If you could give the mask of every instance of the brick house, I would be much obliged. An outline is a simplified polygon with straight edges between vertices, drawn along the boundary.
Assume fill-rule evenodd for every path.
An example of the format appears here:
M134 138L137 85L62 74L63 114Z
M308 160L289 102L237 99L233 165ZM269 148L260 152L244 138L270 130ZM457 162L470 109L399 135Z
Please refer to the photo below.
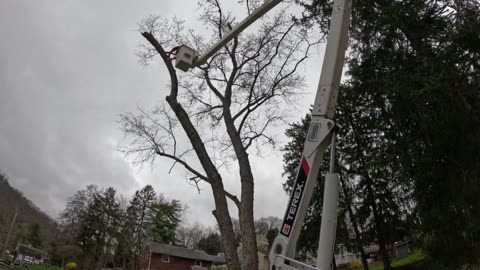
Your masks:
M141 263L140 269L145 270L211 270L212 264L225 264L225 260L223 256L216 256L210 255L203 251L164 244L150 243L146 246Z

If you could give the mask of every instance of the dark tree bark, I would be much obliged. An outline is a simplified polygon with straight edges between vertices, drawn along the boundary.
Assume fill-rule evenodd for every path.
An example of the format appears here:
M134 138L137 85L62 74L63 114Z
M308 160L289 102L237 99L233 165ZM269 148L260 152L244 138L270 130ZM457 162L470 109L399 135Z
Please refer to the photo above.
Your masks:
M343 188L342 190L345 202L347 206L347 211L350 217L355 236L355 240L356 246L360 253L361 257L361 259L364 270L369 270L369 268L366 255L363 246L364 243L362 239L360 231L358 225L357 219L354 213L353 207L353 202L349 187L348 187L346 182L344 178L340 177L341 184Z
M241 270L236 248L234 234L226 197L221 177L206 150L203 142L185 110L177 100L178 92L178 81L176 73L169 56L160 44L151 33L145 32L142 34L158 52L162 58L169 72L171 83L171 90L170 94L166 99L186 133L208 177L204 180L210 183L215 201L216 209L213 214L217 220L222 236L222 241L226 257L227 264L231 270Z

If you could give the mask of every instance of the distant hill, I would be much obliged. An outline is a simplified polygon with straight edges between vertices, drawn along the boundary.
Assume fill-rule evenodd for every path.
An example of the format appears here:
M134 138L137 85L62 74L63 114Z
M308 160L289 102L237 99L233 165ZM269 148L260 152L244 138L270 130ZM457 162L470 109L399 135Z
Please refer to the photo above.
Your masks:
M14 188L10 185L6 175L0 173L0 248L4 243L12 220L15 214L16 209L18 208L18 213L13 232L9 242L9 246L14 248L20 240L24 244L28 244L40 248L48 249L49 241L55 233L57 225L55 221L41 210L31 201L22 194L22 192Z

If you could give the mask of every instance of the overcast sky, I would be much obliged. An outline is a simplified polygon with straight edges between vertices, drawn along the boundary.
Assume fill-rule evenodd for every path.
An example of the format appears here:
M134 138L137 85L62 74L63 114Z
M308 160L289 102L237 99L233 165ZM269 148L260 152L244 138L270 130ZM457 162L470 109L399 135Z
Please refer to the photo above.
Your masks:
M134 52L142 38L137 31L138 21L150 14L181 17L189 22L198 16L195 0L145 0L139 1L121 0L81 0L51 0L47 1L1 0L0 8L0 170L8 176L12 185L21 191L45 212L55 218L73 193L89 184L96 184L101 187L111 186L128 199L139 188L147 184L153 185L156 191L188 205L187 222L198 222L210 226L216 222L211 214L214 207L209 188L203 184L200 195L185 179L185 172L179 167L168 175L168 169L172 162L159 160L154 167L136 168L116 150L122 138L117 121L121 112L135 111L137 106L149 107L162 102L167 94L164 87L168 82L161 65L154 65L144 68L138 64ZM283 216L288 198L282 188L282 152L272 151L263 158L252 157L252 164L256 180L255 197L255 214L257 218L264 216ZM307 74L308 84L307 92L314 92L321 65L319 56L322 50L318 49L316 54L303 70ZM307 95L299 101L299 107L292 111L291 119L295 121L306 114L313 95ZM239 183L226 180L226 185L234 193L238 194ZM284 128L278 128L278 135L283 135Z

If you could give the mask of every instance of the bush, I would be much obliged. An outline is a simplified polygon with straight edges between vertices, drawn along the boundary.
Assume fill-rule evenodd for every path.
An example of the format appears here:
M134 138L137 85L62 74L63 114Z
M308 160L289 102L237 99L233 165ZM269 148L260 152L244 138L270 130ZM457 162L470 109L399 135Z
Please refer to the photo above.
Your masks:
M73 270L77 268L77 264L74 262L68 262L65 266L66 269L69 270Z
M353 269L362 267L362 263L359 261L361 260L356 259L352 260L348 265L348 268Z

